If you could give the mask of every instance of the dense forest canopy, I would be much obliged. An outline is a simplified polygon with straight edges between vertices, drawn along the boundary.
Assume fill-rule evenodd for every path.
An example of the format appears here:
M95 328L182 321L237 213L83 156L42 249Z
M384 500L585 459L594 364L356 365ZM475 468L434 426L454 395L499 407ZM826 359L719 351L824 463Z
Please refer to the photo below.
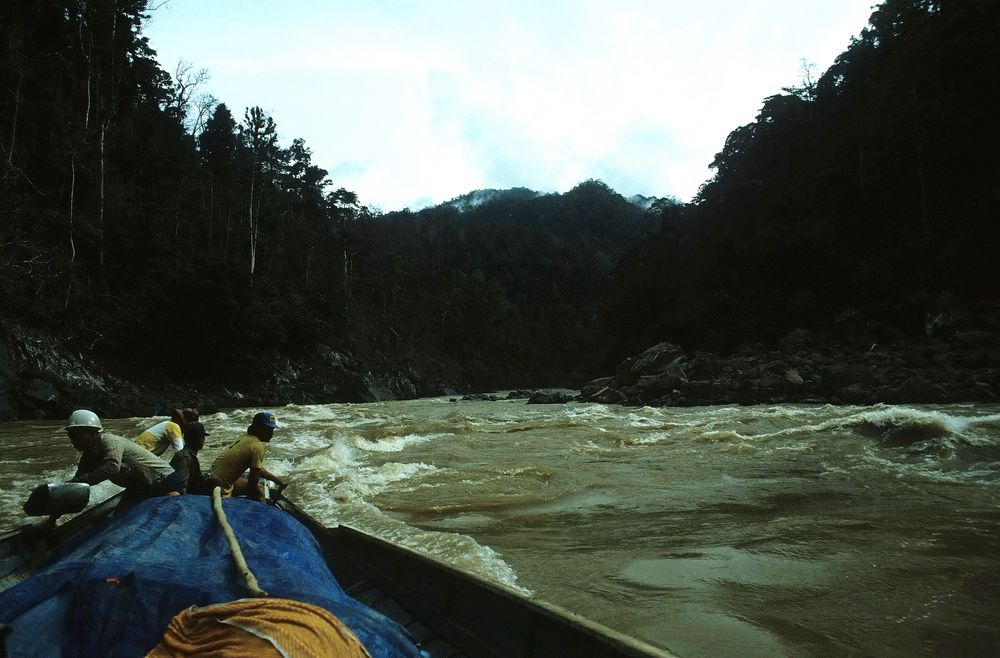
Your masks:
M712 163L715 173L690 205L663 198L644 211L598 181L585 181L566 194L539 194L530 190L481 191L420 212L373 213L350 191L337 187L300 138L283 147L276 119L258 108L232 108L197 93L204 76L179 66L174 77L164 71L141 31L147 3L21 0L0 5L0 318L58 331L76 349L101 356L125 372L165 372L167 377L227 379L259 376L278 356L305 357L322 344L353 352L372 368L416 367L424 376L485 388L508 385L577 384L650 344L663 340L725 352L749 341L773 340L797 326L825 326L849 308L893 332L918 332L927 298L945 289L972 301L997 294L997 276L990 252L997 243L998 131L990 103L998 84L982 67L1000 59L997 0L887 0L875 9L869 25L822 76L764 100L756 122L734 129Z
M998 277L990 252L997 243L998 162L995 156L1000 137L990 101L999 86L994 76L984 75L983 63L1000 61L999 3L989 0L940 2L888 0L876 8L866 29L818 80L765 99L755 122L734 129L712 164L716 175L704 184L694 203L671 211L662 231L639 247L617 283L607 315L610 334L639 347L667 338L688 346L728 351L748 342L773 339L798 326L824 327L847 309L861 313L870 325L911 333L921 331L928 299L946 289L970 302L997 295ZM650 310L641 316L628 312L642 303Z

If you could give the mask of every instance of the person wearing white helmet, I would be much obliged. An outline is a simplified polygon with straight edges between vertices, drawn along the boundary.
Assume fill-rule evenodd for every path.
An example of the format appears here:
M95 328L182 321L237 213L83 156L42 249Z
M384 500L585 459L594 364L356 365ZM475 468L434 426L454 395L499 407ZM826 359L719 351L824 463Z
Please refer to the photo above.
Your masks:
M77 470L71 481L94 485L108 480L126 489L121 506L126 506L148 497L179 493L183 488L180 477L169 464L141 446L120 436L105 432L99 417L91 410L79 409L71 414L65 428L71 443L81 454Z

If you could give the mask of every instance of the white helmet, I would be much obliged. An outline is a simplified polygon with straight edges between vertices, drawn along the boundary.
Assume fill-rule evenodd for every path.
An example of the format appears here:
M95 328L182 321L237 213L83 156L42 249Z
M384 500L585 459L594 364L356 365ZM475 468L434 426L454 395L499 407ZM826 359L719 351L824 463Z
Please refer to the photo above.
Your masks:
M80 409L73 412L70 416L64 429L68 429L80 427L89 428L95 428L102 431L103 429L100 418L94 412L84 409Z

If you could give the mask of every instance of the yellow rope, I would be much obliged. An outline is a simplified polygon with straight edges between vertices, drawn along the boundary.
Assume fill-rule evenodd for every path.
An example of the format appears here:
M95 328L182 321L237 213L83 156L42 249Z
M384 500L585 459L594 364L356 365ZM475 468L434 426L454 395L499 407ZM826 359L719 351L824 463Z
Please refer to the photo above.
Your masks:
M225 516L222 506L220 487L215 487L212 495L215 514L229 545L237 569L244 579L247 589L253 597L268 597L267 593L259 587L257 580L249 568L233 531Z

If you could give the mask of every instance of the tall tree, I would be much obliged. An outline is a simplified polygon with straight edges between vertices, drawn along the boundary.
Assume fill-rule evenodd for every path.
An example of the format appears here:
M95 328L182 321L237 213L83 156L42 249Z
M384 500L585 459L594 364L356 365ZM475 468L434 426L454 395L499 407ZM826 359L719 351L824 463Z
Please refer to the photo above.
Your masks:
M276 172L278 157L276 126L272 118L259 107L255 106L246 110L243 123L239 126L242 143L248 155L249 177L248 204L247 208L249 245L249 273L252 281L256 269L257 257L257 247L260 229L260 206L266 185L270 180L270 176Z
M222 258L227 259L230 242L233 211L233 190L238 142L236 123L229 109L224 103L219 103L197 139L204 169L208 179L208 246L211 251L216 251L215 228L217 224L224 223L225 237L221 247Z

